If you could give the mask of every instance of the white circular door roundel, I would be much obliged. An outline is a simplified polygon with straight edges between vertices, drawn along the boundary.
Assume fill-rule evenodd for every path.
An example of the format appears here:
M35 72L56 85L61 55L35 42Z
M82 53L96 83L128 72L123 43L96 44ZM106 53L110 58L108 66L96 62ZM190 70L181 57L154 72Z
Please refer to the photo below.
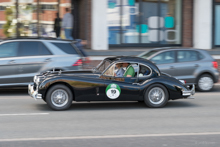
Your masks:
M121 92L121 91L120 87L116 84L109 84L106 89L106 93L107 97L111 99L115 99L119 97Z

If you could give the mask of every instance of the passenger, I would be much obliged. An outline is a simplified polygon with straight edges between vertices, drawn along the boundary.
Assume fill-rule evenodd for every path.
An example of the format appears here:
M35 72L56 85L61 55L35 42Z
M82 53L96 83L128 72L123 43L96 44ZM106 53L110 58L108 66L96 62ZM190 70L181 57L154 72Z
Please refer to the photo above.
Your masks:
M124 77L134 77L135 73L135 71L133 67L133 66L128 63L123 63L123 67L126 67L126 70L124 74Z
M115 77L123 77L125 71L122 66L122 63L117 63L116 66L118 69L115 73Z

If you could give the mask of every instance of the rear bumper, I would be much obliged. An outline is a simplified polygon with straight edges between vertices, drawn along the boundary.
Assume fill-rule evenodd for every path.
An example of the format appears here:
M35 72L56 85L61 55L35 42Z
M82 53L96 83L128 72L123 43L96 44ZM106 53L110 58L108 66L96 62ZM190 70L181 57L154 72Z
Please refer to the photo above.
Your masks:
M42 94L40 94L39 95L38 90L34 90L34 84L29 84L28 87L28 92L30 96L36 100L37 99L42 99Z
M186 90L182 91L182 96L187 97L195 94L195 85L193 84L190 90Z

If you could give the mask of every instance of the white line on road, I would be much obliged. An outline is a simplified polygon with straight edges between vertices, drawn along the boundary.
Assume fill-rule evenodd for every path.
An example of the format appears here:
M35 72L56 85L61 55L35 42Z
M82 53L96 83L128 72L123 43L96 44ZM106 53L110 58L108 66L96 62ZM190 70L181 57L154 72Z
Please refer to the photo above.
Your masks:
M4 142L21 141L28 141L51 140L63 140L80 139L97 139L114 138L126 138L143 137L158 137L175 136L188 136L205 135L220 135L220 132L202 132L200 133L178 133L162 134L149 134L133 135L115 135L99 136L84 136L68 137L52 137L36 138L23 138L7 139L0 139L0 142Z
M24 116L37 115L47 115L50 113L21 113L19 114L0 114L0 116Z

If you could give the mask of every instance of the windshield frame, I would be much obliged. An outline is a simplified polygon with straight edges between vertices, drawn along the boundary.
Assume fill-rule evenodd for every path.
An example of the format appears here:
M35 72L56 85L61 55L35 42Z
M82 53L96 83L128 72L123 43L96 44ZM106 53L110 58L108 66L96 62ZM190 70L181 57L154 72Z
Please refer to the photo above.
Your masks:
M103 60L96 66L94 70L97 72L103 73L105 71L107 71L105 70L109 68L108 67L113 63L109 60L105 59ZM102 67L100 66L104 66L102 65L106 66L105 63L108 62L109 63L106 68L105 66L103 70L98 70Z

